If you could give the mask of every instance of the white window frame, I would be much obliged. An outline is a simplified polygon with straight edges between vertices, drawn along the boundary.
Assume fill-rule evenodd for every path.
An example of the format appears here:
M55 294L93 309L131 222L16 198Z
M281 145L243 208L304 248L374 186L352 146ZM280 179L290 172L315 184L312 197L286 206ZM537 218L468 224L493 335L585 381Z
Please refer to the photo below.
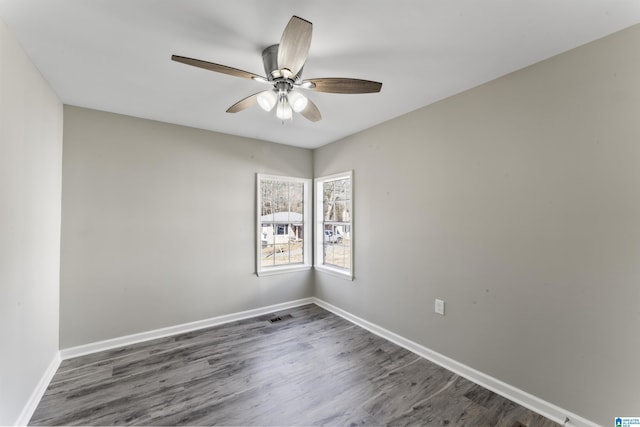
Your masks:
M264 276L298 271L309 270L312 266L312 223L311 219L312 205L312 199L310 190L312 179L285 176L262 174L256 174L256 276ZM261 180L274 180L299 183L303 184L303 263L268 266L261 266L262 242L262 219L261 211L262 201Z
M315 199L314 214L315 218L314 225L315 244L314 269L348 280L353 280L354 276L354 214L353 207L354 191L353 170L344 172L315 178L314 183ZM344 269L339 267L324 264L324 204L322 187L324 183L338 180L347 178L349 179L351 183L351 193L349 209L350 217L350 265L348 269Z

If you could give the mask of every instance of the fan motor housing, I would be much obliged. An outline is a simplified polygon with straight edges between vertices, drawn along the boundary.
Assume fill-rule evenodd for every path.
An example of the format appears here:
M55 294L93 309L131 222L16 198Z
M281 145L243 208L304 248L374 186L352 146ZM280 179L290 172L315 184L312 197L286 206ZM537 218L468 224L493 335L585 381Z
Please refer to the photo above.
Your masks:
M283 77L279 74L278 59L278 51L279 45L275 44L264 49L262 53L263 63L265 72L267 79L271 81L276 80ZM304 66L300 70L297 75L289 78L292 82L296 82L300 80Z
M274 44L264 49L262 53L263 62L266 76L270 81L272 78L272 71L278 70L277 58L278 54L278 50L279 44Z

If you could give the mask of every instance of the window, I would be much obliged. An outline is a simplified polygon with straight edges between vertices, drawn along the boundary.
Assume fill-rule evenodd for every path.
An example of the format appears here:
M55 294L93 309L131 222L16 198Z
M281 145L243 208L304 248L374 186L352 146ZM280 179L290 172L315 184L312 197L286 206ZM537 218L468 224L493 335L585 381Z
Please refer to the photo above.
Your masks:
M309 199L309 189L311 180L307 179L257 174L257 266L256 271L259 276L287 271L292 271L311 268L310 225L310 206L306 206Z
M316 236L315 267L321 270L336 274L349 279L353 279L353 229L352 188L352 171L315 179L316 203L315 209L316 213Z

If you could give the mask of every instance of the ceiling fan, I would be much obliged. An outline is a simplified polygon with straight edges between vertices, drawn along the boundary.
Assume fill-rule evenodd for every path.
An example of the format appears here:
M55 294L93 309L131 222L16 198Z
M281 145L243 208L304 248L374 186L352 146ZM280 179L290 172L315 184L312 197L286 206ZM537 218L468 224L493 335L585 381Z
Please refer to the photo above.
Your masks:
M375 93L381 91L382 83L366 80L347 78L316 78L303 80L301 76L309 51L312 34L312 23L294 15L285 28L279 43L265 48L262 53L266 78L249 72L226 66L201 60L176 55L172 55L171 60L185 64L237 77L252 79L256 81L271 84L273 88L249 96L239 101L227 109L227 113L235 113L258 104L266 111L271 111L276 106L276 116L282 121L291 119L294 111L314 123L322 119L321 113L315 104L297 89L304 89L330 93L347 94Z

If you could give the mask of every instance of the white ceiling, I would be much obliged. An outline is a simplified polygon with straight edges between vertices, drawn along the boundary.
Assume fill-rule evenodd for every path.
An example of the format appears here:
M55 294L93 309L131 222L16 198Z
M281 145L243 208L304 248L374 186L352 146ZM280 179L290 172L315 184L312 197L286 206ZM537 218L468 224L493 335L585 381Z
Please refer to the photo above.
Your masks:
M64 103L308 148L315 148L354 133L640 22L640 0L325 0L319 1L283 0L272 1L256 0L217 1L203 0L0 0L0 19L3 20ZM303 77L353 77L383 82L381 94L347 95L307 92L323 114L323 121L312 123L299 116L284 124L257 106L233 115L224 111L238 100L265 88L262 84L177 63L170 60L172 54L196 58L264 75L261 52L264 47L277 43L292 14L313 22L313 38Z

